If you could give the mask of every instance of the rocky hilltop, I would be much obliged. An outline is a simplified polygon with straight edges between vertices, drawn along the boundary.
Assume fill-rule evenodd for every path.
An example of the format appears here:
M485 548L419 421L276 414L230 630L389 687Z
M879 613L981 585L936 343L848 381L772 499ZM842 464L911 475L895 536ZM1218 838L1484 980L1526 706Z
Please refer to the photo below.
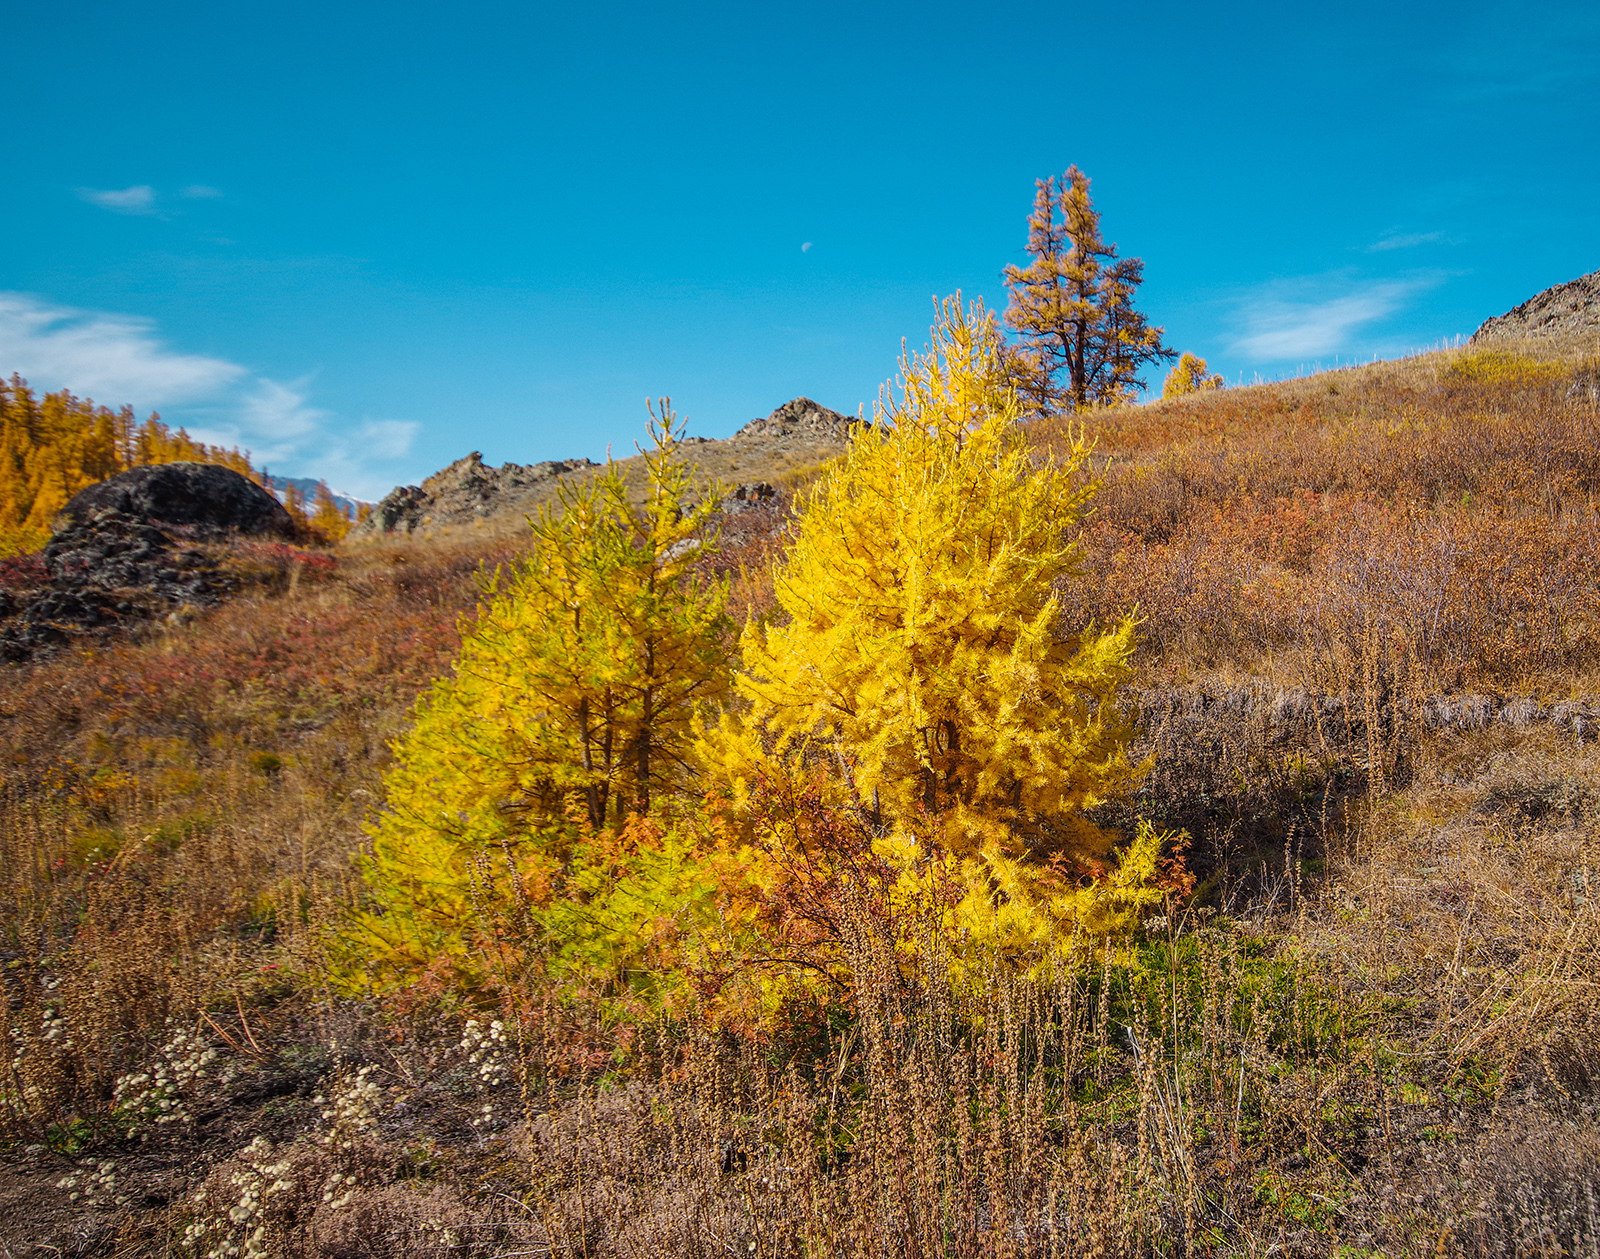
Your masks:
M730 440L736 442L766 441L778 442L800 438L846 441L851 428L864 421L838 413L805 397L799 397L780 406L768 416L755 419L736 432Z
M408 534L426 525L457 524L509 511L531 509L558 477L598 466L588 459L554 460L526 466L508 462L497 468L484 464L480 452L474 451L424 480L421 486L398 486L378 503L368 518L351 531L351 538L372 537L396 533Z
M357 541L445 529L514 527L553 498L562 480L592 474L602 466L587 459L552 460L530 465L507 463L497 468L484 463L479 452L473 452L415 486L396 487L348 537ZM775 505L779 495L771 483L843 452L852 428L863 421L832 410L802 396L745 425L728 439L688 438L685 453L699 466L704 481L718 481L729 488L729 509L736 511L751 505ZM639 459L635 457L618 461L626 478L637 477Z
M1533 338L1541 339L1600 334L1600 271L1595 271L1571 281L1548 288L1504 314L1485 321L1472 336L1471 342L1477 344L1496 339Z

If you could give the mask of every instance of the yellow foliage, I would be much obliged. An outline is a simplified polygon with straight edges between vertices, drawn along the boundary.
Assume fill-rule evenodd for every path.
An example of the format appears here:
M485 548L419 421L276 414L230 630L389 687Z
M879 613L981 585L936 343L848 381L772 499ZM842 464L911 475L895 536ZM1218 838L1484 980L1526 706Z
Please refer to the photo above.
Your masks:
M687 506L684 497L692 473L678 459L668 413L646 458L649 498L635 508L617 466L575 488L563 487L559 507L533 522L533 545L526 557L485 583L489 601L466 636L452 675L438 681L417 706L415 725L396 746L396 763L386 779L387 810L373 828L374 847L365 872L376 908L358 917L350 939L367 959L365 978L381 987L445 964L475 983L477 941L527 929L529 914L568 895L591 896L579 877L607 826L621 826L629 813L648 815L658 796L685 784L693 710L722 696L728 671L723 628L727 583L701 583L691 571L717 500ZM651 887L684 886L656 871Z
M1218 374L1210 374L1206 360L1185 351L1165 379L1162 394L1162 398L1171 398L1223 388L1223 378Z
M246 455L192 440L182 428L174 432L154 414L140 425L129 406L115 412L63 391L38 398L21 378L14 375L9 382L0 381L0 556L36 550L48 540L54 517L78 491L135 466L190 460L221 464L259 481Z
M345 537L354 526L354 521L338 505L326 482L319 481L314 492L308 524L330 542L336 542Z
M1454 359L1446 370L1446 377L1461 381L1492 385L1537 385L1556 379L1563 373L1557 364L1544 362L1525 354L1503 350L1481 350L1468 352Z
M1055 585L1074 576L1078 554L1075 531L1095 487L1083 476L1090 451L1079 432L1066 456L1053 465L1036 466L1017 431L1018 402L1006 384L997 332L986 312L944 303L928 354L903 359L899 400L886 393L874 426L860 430L801 507L794 544L775 573L776 596L787 620L745 628L742 673L735 682L749 709L707 733L702 750L739 799L783 761L836 765L839 802L883 830L881 855L910 871L930 858L921 837L936 818L940 861L959 864L966 928L997 946L1076 923L1089 930L1110 919L1045 878L1053 863L1092 872L1113 843L1083 812L1131 787L1143 770L1128 763L1131 720L1115 701L1134 646L1134 620L1063 634Z

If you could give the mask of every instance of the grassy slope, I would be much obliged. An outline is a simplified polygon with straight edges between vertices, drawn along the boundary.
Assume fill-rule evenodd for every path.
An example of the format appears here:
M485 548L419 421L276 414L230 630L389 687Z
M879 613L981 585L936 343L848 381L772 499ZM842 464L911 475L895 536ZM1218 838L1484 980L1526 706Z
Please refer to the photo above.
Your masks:
M1099 511L1086 530L1085 580L1066 593L1069 617L1106 616L1137 602L1147 617L1143 666L1157 767L1141 807L1191 829L1209 904L1326 980L1366 1012L1359 1037L1262 1103L1249 1142L1223 1159L1215 1138L1175 1160L1203 1161L1220 1247L1327 1253L1336 1242L1421 1250L1457 1245L1431 1224L1484 1182L1461 1158L1530 1194L1556 1194L1594 1155L1594 1003L1581 979L1595 949L1594 747L1546 721L1433 730L1409 715L1439 695L1481 691L1559 700L1598 691L1594 367L1548 348L1543 367L1445 354L1113 413L1092 422L1106 466ZM525 1183L505 1144L480 1144L479 1096L460 1077L457 1028L377 1016L292 979L318 929L349 896L362 817L378 804L386 748L418 690L447 665L479 561L505 555L517 536L503 521L478 529L348 549L332 576L292 581L130 645L74 655L0 676L0 939L23 1056L0 1206L14 1254L33 1241L164 1254L183 1218L166 1201L262 1133L283 1143L318 1123L312 1090L333 1088L342 1061L380 1062L390 1093L414 1109L403 1135L363 1156L375 1238L416 1231L397 1158L432 1160L417 1193L437 1193L439 1220L488 1219L472 1187ZM195 1030L234 1064L238 1078L171 1140L129 1143L95 1127L112 1081L180 1027ZM84 1156L116 1160L133 1201L73 1204L56 1182ZM535 1125L518 1150L582 1179L609 1158L660 1169L640 1152L576 1155ZM1279 721L1286 693L1339 698L1335 718ZM714 468L727 480L778 479L769 465ZM390 1253L349 1238L310 1253ZM758 530L741 544L752 560L776 545ZM487 1103L517 1114L521 1105L503 1087ZM62 1017L70 1040L49 1034L44 1009ZM759 579L741 590L747 606L764 606ZM1034 436L1045 452L1063 437L1042 427ZM590 1115L640 1133L639 1119ZM302 1142L300 1158L333 1157Z

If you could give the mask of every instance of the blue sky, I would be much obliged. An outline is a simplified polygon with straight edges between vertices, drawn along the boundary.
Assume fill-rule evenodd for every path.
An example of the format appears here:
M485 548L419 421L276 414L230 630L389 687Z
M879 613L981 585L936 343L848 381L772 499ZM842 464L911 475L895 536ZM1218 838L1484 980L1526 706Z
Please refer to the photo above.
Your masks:
M934 296L960 291L1003 305L1002 266L1021 259L1034 180L1076 163L1091 175L1105 234L1148 265L1142 305L1175 347L1199 352L1232 381L1421 348L1463 333L1542 288L1600 267L1600 10L1588 3L1233 5L668 4L350 3L1 0L10 52L0 118L11 171L0 209L0 370L163 416L252 451L277 473L327 476L337 487L372 498L476 448L494 463L632 450L648 398L668 393L694 433L720 437L798 393L853 413L893 371L902 338L924 339Z

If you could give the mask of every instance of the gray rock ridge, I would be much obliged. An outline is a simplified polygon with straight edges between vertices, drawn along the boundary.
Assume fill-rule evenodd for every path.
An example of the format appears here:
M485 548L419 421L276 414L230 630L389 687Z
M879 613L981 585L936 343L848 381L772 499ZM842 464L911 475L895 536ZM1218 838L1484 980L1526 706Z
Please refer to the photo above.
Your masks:
M455 526L536 508L559 478L602 466L588 459L552 460L530 465L507 463L497 468L484 463L480 452L472 452L417 485L396 487L376 505L367 519L350 532L350 539L366 540L433 527ZM781 405L769 415L749 422L729 439L684 438L681 445L693 448L690 458L738 450L747 470L763 471L749 468L748 453L775 453L812 461L816 448L842 445L860 420L832 410L802 396ZM770 507L777 492L768 482L747 481L734 486L723 508L730 515L758 506Z
M481 453L474 451L424 480L420 486L398 486L376 505L367 520L352 530L350 537L377 537L393 533L411 533L421 527L484 518L506 510L514 500L566 474L599 466L587 459L551 460L525 466L508 462L497 468L483 463Z
M1471 337L1471 344L1477 344L1500 339L1533 338L1550 338L1600 333L1600 271L1595 271L1570 281L1547 288L1504 314L1486 320Z

